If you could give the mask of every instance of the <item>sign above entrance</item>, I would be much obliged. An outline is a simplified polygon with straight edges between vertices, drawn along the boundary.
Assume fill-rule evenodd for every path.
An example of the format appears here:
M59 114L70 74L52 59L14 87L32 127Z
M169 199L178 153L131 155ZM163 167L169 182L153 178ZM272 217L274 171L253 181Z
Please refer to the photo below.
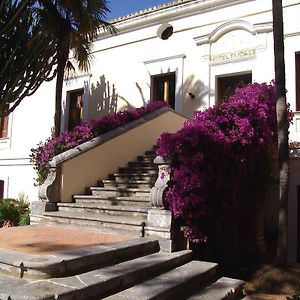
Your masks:
M213 62L221 62L235 60L254 57L256 56L256 49L254 48L250 48L252 49L247 49L239 50L231 52L216 54L210 56L210 61Z

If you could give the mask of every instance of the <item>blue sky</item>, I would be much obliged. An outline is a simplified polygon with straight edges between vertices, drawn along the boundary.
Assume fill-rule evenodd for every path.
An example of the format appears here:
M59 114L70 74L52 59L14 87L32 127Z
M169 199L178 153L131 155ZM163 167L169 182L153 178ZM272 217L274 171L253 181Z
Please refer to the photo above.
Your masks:
M111 12L108 16L107 18L110 19L116 18L122 16L144 9L155 6L156 5L164 3L172 2L172 0L107 0L109 1L109 5Z

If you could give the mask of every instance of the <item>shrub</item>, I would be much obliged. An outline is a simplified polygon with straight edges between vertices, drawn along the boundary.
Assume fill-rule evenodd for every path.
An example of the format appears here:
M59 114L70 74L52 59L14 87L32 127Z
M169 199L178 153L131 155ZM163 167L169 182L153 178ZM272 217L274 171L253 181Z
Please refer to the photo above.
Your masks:
M36 180L39 185L43 183L48 174L49 168L49 163L53 157L59 154L75 147L95 137L126 124L160 108L167 105L162 101L154 101L143 107L135 109L121 111L116 113L107 115L97 120L92 120L82 123L71 130L63 133L57 137L48 139L44 142L40 142L37 146L37 148L31 149L31 162L33 162L38 175Z
M19 201L15 199L9 198L4 199L0 200L0 227L4 226L2 225L9 226L15 226L19 225L22 220L22 225L28 225L29 211L28 213L29 207L28 209L29 205L28 203L23 201ZM28 217L25 216L28 215Z
M0 203L0 224L1 228L5 223L10 223L15 226L16 225L19 223L20 214L19 213L18 208L11 203L7 202L8 201L4 201Z
M158 141L158 154L171 160L171 169L172 179L169 190L166 192L165 203L170 209L175 217L185 226L185 233L190 240L195 243L206 242L209 236L220 229L223 223L236 216L242 193L252 183L251 189L264 186L268 177L267 167L268 163L267 154L272 144L276 139L277 129L276 125L275 86L271 85L254 83L241 88L237 88L234 94L227 99L223 104L209 108L202 112L196 111L193 119L185 123L182 129L173 134L163 133Z
M23 213L25 214L21 214L20 217L18 225L21 226L25 226L30 225L30 217L29 213Z

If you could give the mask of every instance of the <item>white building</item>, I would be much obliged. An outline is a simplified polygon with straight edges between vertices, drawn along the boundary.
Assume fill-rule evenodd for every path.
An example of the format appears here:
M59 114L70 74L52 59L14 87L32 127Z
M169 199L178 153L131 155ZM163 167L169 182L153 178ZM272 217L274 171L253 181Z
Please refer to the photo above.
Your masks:
M66 82L64 89L62 128L66 130L75 122L98 117L104 114L130 107L139 107L152 100L165 99L177 111L190 117L195 109L203 109L220 102L228 87L242 82L270 82L274 77L274 65L272 19L272 0L178 0L114 20L113 24L118 28L117 36L103 35L94 43L93 52L94 60L89 74L81 74ZM18 197L18 193L25 192L31 201L37 200L37 188L33 186L35 173L29 161L30 149L50 136L54 113L54 82L44 84L30 99L25 99L10 117L6 125L6 120L2 120L0 136L0 189L5 197ZM287 97L295 116L290 132L290 139L300 141L300 102L300 0L283 0ZM299 196L296 191L300 182L294 178L291 193L293 197L290 218L292 226L300 227L297 217L297 201L300 206ZM292 260L296 258L296 246L289 253ZM297 232L293 232L292 240L297 242Z

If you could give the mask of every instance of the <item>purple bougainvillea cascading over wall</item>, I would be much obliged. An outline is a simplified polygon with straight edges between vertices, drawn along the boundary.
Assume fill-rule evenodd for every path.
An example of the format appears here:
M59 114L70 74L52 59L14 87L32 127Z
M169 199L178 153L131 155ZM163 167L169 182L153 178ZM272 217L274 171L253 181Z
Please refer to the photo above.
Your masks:
M209 108L202 112L196 111L192 120L185 122L182 129L173 134L169 133L162 134L158 142L157 154L171 159L171 168L172 180L165 197L165 204L169 207L173 214L185 227L185 234L193 242L197 243L206 242L211 234L217 230L221 230L222 222L228 218L236 217L242 192L247 187L247 178L254 174L258 165L265 156L272 144L276 139L276 121L275 88L274 84L262 84L254 83L238 89L223 104Z
M153 101L144 107L122 111L107 115L97 120L92 120L82 123L74 128L70 131L66 131L57 137L47 139L46 141L38 144L37 148L31 149L31 160L34 164L37 171L38 176L36 180L38 184L42 184L47 176L49 168L49 163L53 157L77 146L93 138L137 119L162 107L168 105L162 101Z

